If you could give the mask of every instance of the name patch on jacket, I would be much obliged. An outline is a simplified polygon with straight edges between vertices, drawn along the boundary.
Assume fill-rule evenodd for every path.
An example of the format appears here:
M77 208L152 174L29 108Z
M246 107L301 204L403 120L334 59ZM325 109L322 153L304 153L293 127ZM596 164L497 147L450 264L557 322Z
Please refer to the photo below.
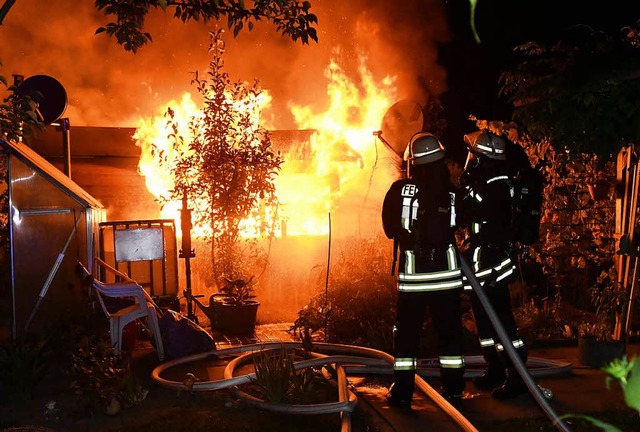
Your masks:
M410 232L411 232L411 227L413 223L417 218L417 212L419 204L417 199L413 198L416 194L418 190L417 186L413 184L405 184L402 188L401 192L402 200L402 204L401 221L403 228Z

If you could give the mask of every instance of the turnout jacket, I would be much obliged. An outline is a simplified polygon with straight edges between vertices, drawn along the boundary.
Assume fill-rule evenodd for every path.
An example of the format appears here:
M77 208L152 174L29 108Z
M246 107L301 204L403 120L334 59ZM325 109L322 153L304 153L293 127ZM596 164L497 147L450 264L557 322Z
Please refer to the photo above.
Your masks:
M457 289L462 287L461 273L454 245L455 241L453 228L455 224L454 195L449 184L433 184L420 191L416 179L400 179L392 184L384 199L382 211L383 228L386 236L394 241L394 268L396 263L396 255L399 249L398 272L398 290L406 292L424 292Z
M512 241L514 234L514 194L513 173L508 165L503 163L503 166L490 164L477 166L462 175L467 177L464 193L459 194L460 199L457 204L460 223L468 226L470 233L469 242L474 272L481 283L488 281L499 282L511 277L515 272L515 266L511 257ZM465 289L471 288L465 281Z

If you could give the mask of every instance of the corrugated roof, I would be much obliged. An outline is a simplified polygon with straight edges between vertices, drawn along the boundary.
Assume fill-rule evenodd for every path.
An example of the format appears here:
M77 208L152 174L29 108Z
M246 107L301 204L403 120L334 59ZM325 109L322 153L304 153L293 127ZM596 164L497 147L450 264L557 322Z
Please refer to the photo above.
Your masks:
M63 191L86 207L104 209L103 205L84 190L84 189L74 182L53 165L29 147L23 143L5 141L0 139L0 145L8 152L22 161Z

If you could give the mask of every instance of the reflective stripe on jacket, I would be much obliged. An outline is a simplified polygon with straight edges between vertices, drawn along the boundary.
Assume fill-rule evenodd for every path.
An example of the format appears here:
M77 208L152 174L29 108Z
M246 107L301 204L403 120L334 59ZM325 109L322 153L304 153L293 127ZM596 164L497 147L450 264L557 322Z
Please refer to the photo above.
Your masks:
M417 272L416 269L414 256L411 250L404 251L404 265L398 275L398 290L404 292L424 292L445 290L452 289L458 289L462 287L461 271L458 262L457 256L453 245L450 245L446 252L447 256L448 269L439 271L427 272Z

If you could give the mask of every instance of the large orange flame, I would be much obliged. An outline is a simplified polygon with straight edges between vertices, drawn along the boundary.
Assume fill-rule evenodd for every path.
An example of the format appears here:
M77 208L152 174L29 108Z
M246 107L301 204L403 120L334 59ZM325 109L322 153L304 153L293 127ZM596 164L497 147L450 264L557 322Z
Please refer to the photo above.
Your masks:
M279 235L322 235L328 233L327 214L339 208L348 207L348 197L360 197L364 189L370 186L371 171L375 168L378 156L372 131L378 129L385 111L396 98L395 78L387 77L379 82L375 80L362 59L360 63L358 81L351 80L337 63L332 61L324 73L329 81L327 90L329 105L324 112L315 112L308 106L291 105L291 109L299 129L314 129L309 141L288 149L281 154L284 162L276 181L277 194L280 204L278 211L281 220ZM135 138L142 151L138 170L145 176L148 189L156 197L166 196L174 184L170 174L159 169L158 165L159 151L152 152L152 144L163 150L166 157L176 157L167 138L168 133L165 116L168 106L173 109L178 124L186 126L190 117L199 113L199 107L186 92L180 101L170 101L158 111L158 115L139 119ZM161 217L179 219L180 202L165 204ZM268 93L263 93L267 97L259 103L251 105L255 113L255 122L259 123L259 114L269 103ZM250 227L256 225L254 221L245 221L245 236L254 235ZM392 180L394 173L390 170L384 175L386 186ZM207 227L195 227L197 235L207 234ZM186 128L178 132L188 139L189 132ZM357 200L356 207L362 202Z

